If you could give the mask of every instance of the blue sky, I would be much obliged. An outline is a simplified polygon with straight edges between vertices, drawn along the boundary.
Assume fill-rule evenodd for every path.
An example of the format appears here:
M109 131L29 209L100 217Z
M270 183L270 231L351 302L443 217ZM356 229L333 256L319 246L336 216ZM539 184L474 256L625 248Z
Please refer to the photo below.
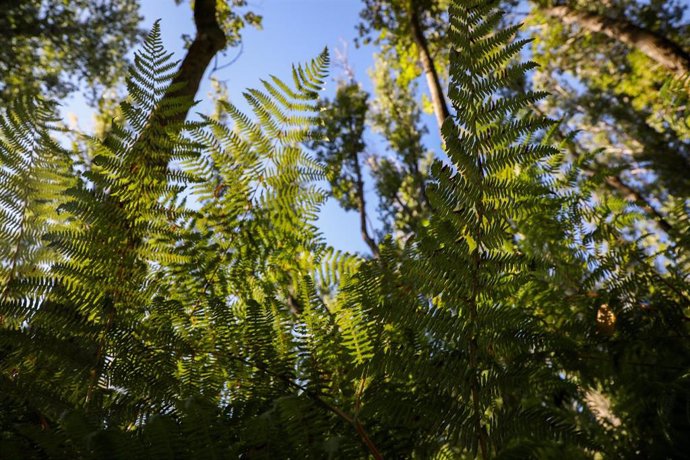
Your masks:
M251 10L263 16L263 30L246 29L243 33L243 52L233 64L214 73L214 77L227 83L232 97L239 98L245 88L257 85L259 79L271 74L287 78L292 64L307 61L319 54L326 45L332 50L342 46L342 41L350 42L348 53L361 81L366 80L366 69L372 64L371 49L355 49L351 41L356 35L355 27L362 3L358 0L254 0L249 2ZM160 19L165 46L181 58L183 54L181 34L185 33L193 35L194 29L189 1L175 7L173 0L141 0L142 12L145 18L143 28L149 28L156 19ZM226 56L220 56L219 64L227 63L237 56L238 49L229 49ZM207 77L198 96L203 98L207 95L209 87Z
M234 63L214 73L214 77L226 83L231 99L243 108L241 93L248 87L257 87L260 79L272 74L289 80L291 64L308 61L319 54L324 46L328 46L332 56L335 49L343 49L343 44L347 44L347 56L358 80L367 89L372 89L366 72L373 64L373 47L356 49L352 41L357 35L356 26L362 4L361 0L250 0L250 9L263 17L263 30L246 29L243 33L243 51ZM176 6L174 0L141 0L141 12L144 17L142 27L149 30L156 19L160 19L164 44L180 60L184 55L182 34L193 35L195 31L189 1ZM331 199L323 208L319 224L328 242L339 249L368 253L368 247L362 242L359 232L358 215L353 212L345 213ZM65 103L64 112L76 114L82 129L88 130L91 125L91 114L81 98L76 97ZM195 111L207 113L212 109L209 101L210 81L208 71L196 98L201 100ZM367 189L369 214L372 219L375 215L375 197L370 183ZM229 49L226 56L220 56L218 64L223 65L237 56L238 49ZM373 138L367 141L382 154L383 147L380 141ZM330 78L324 95L331 95L336 84ZM341 71L332 66L331 76L336 78Z

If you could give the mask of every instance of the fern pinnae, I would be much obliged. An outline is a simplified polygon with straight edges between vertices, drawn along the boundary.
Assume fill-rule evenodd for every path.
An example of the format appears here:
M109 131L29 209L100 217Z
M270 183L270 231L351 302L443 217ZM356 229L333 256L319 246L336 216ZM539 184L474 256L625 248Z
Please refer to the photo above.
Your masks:
M13 314L3 319L14 322L14 315L23 309L21 305L34 305L22 313L19 318L27 319L39 304L30 299L40 297L45 291L46 284L38 281L45 274L49 266L59 260L59 255L45 244L43 236L49 227L55 228L66 223L66 217L56 212L62 201L61 195L72 185L72 173L69 167L68 153L50 138L57 129L55 125L54 105L40 101L21 101L11 110L0 116L0 182L2 186L0 216L0 256L4 272L0 281L0 304L15 305L11 307Z
M525 135L547 128L552 122L538 117L520 117L518 113L543 96L540 92L497 96L495 92L504 88L529 66L509 66L524 44L521 40L509 43L518 28L493 33L502 15L489 3L456 1L451 4L451 40L458 45L451 58L449 94L457 115L446 120L442 129L451 166L445 168L438 160L432 168L432 183L427 192L436 213L416 245L418 252L405 267L407 283L417 278L418 289L437 299L423 324L438 340L438 353L448 353L458 346L466 367L466 388L460 404L466 404L466 418L453 428L460 440L467 442L467 448L485 459L502 450L499 440L490 435L493 426L502 422L486 415L496 410L496 399L506 391L505 381L526 379L530 372L509 366L510 342L515 343L516 336L511 331L522 331L520 350L541 349L540 335L529 336L528 315L514 314L509 306L500 307L526 276L520 272L528 270L522 257L505 252L505 242L510 239L512 231L510 221L522 198L533 192L532 187L522 183L512 168L528 166L540 158L556 153L552 147L523 143ZM501 307L500 323L495 324L488 313ZM468 266L466 275L456 269L458 263ZM434 263L423 263L427 258Z

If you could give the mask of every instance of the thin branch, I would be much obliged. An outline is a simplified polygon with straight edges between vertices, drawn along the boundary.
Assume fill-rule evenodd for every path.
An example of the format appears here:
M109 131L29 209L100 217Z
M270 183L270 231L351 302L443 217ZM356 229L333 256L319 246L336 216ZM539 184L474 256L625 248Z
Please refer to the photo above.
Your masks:
M364 183L358 154L354 153L353 164L355 173L357 201L357 205L360 218L360 232L363 239L370 249L374 258L380 258L380 253L377 244L369 234L367 227L366 203L364 193Z
M229 355L230 358L246 365L256 367L267 374L279 379L289 386L299 390L318 405L336 415L341 419L354 427L362 442L367 448L370 454L377 460L383 460L382 455L357 417L349 414L338 407L325 400L319 395L306 387L294 381L290 376L273 372L264 362L251 362L238 356L233 355Z
M226 63L218 66L219 59L217 53L214 60L214 66L211 71L209 75L210 76L216 72L224 69L229 67L238 61L243 54L244 50L244 43L240 41L238 52L236 56Z
M342 39L340 40L341 46L334 49L334 66L338 67L342 69L346 77L347 84L352 84L355 80L355 73L349 61L348 52L348 42Z
M629 185L622 181L619 176L608 176L606 179L606 183L621 193L622 196L629 201L638 203L643 210L651 216L655 218L654 219L664 231L668 233L672 231L673 227L661 213L653 207L647 198Z

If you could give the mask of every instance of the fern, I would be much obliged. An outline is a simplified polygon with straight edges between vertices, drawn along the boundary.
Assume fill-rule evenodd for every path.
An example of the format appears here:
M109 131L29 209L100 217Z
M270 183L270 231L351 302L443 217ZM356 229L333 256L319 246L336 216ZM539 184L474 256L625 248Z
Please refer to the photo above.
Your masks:
M532 262L515 247L515 223L521 220L524 207L532 208L549 190L525 172L559 153L554 147L529 141L531 135L546 132L554 122L529 114L529 105L545 95L531 92L512 94L506 90L533 65L513 63L525 41L512 41L517 27L495 32L503 14L489 2L451 2L451 40L455 47L451 55L449 95L456 113L445 122L442 130L450 164L437 160L432 167L427 193L434 212L425 229L400 253L392 246L382 253L382 266L363 271L360 292L381 292L381 299L368 299L370 322L377 325L376 352L366 371L375 389L375 407L393 407L398 399L411 400L385 419L382 428L394 420L411 430L412 444L396 446L432 455L431 440L487 459L523 445L535 456L540 449L555 448L565 438L580 442L574 421L539 395L564 385L557 371L548 365L552 340L531 311L518 305L516 299L533 281Z
M156 24L132 72L130 91L135 102L123 104L124 119L114 125L105 140L91 140L96 154L91 168L79 177L70 157L51 137L49 112L39 106L32 120L20 112L4 117L8 141L3 162L9 172L23 166L22 184L30 187L18 197L25 206L17 238L15 264L8 275L7 283L12 284L29 274L32 279L26 295L13 311L13 338L17 351L3 362L4 376L20 389L21 399L49 426L55 425L66 410L86 411L97 428L110 413L111 423L127 426L141 419L142 400L148 400L153 408L163 406L171 396L169 382L173 337L160 330L152 336L149 327L147 306L153 287L146 282L147 265L161 263L161 245L153 247L152 242L166 237L172 239L169 229L171 216L177 215L177 205L169 206L170 199L178 190L170 183L173 176L164 157L172 150L182 153L189 145L181 141L171 142L169 136L180 129L164 121L180 107L157 107L162 87L171 79L169 57L162 53L159 30ZM142 113L154 113L149 120L142 119ZM51 385L52 379L58 379L63 385ZM22 291L10 287L14 297Z
M436 159L427 176L429 218L408 226L405 243L384 237L378 259L367 260L327 247L315 223L325 193L325 169L306 148L319 133L318 98L329 62L326 50L309 64L293 68L291 84L273 76L245 94L251 116L226 100L218 101L217 116L188 124L179 119L192 102L175 97L174 60L163 50L157 23L137 56L128 81L129 96L104 138L86 138L93 161L86 165L57 141L59 133L51 104L23 102L0 117L0 451L9 456L46 458L370 458L531 458L650 455L683 456L683 409L690 398L687 391L687 205L678 199L668 245L640 232L636 211L615 198L594 193L604 177L585 177L580 166L548 142L556 122L535 115L531 106L545 94L513 89L534 64L518 62L523 45L517 27L499 28L504 14L491 2L452 0L450 8L451 63L449 97L454 110L442 127L447 160Z

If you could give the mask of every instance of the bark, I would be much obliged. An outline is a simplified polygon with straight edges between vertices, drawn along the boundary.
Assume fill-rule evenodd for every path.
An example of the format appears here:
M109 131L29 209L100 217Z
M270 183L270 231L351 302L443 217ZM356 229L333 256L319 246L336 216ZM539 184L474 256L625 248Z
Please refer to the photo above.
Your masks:
M360 220L360 229L361 235L364 241L369 247L374 257L378 259L380 256L379 250L377 244L369 234L367 227L366 204L364 194L364 182L359 161L359 159L355 153L353 164L355 172L357 203Z
M226 46L226 37L217 20L216 13L216 0L195 0L194 13L194 21L196 28L196 35L180 67L177 75L172 82L173 87L179 83L183 84L176 89L168 93L165 97L187 97L192 100L198 91L203 76L215 55ZM172 121L184 121L188 113L189 109L177 114Z
M194 7L194 21L196 28L196 35L166 93L158 104L159 109L151 114L149 127L142 132L133 148L139 148L144 152L148 151L147 145L154 134L152 130L161 132L171 125L178 125L177 129L181 129L181 124L185 121L204 74L216 54L226 46L226 37L217 20L216 11L216 0L195 0ZM151 158L144 156L142 161L155 169L165 169L169 160L168 156ZM177 110L164 114L160 107L169 110L167 101L178 99L183 110ZM140 165L133 165L133 174Z
M428 84L435 116L440 130L444 121L449 115L449 110L445 99L443 90L437 70L433 59L430 53L426 38L422 29L418 12L411 0L410 5L410 26L413 39L418 49L420 62Z
M669 71L679 76L683 76L690 72L690 54L684 50L675 42L653 31L638 26L624 19L612 18L590 12L584 12L578 11L568 6L558 6L544 9L545 13L567 24L575 24L588 31L601 34L639 50L651 59L663 66Z

